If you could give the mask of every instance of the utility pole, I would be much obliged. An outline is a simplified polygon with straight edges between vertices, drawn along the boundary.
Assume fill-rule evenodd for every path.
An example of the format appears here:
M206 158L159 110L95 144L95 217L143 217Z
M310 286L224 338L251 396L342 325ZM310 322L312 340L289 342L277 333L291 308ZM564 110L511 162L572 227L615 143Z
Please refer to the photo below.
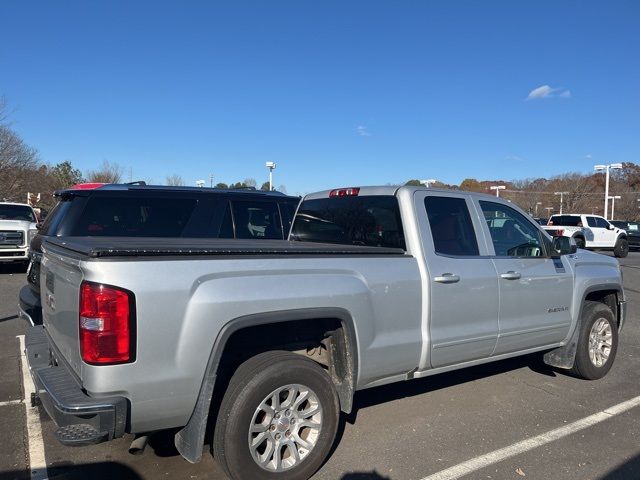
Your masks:
M495 190L496 194L496 197L499 197L499 191L502 190L506 189L506 186L502 185L498 185L496 186L491 186L490 188L491 190Z
M564 194L568 194L570 192L554 192L554 195L560 195L560 207L559 214L562 215L563 211L563 196Z
M213 182L214 176L212 172L210 175L210 187L213 188Z

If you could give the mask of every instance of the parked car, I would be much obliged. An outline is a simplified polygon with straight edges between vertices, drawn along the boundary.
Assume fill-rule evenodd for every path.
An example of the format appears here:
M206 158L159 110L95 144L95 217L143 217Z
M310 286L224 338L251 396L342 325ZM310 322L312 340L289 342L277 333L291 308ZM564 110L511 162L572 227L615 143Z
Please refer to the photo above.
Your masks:
M28 269L27 284L21 290L19 296L20 315L35 324L41 323L40 274L42 243L46 238L87 236L94 237L120 237L125 236L148 237L236 238L283 239L287 236L295 209L300 199L277 192L267 192L252 190L229 190L189 187L168 187L133 184L120 185L92 184L81 184L56 194L60 201L42 225L31 243L31 262Z
M26 265L28 261L29 243L37 231L36 227L37 221L37 217L34 210L30 205L18 203L0 202L0 263L20 262Z
M629 248L634 249L640 248L640 223L631 221L619 221L613 220L609 222L616 227L625 230L627 235L627 239L629 244Z
M335 189L306 196L298 209L290 237L299 241L126 237L48 237L43 246L43 325L28 329L26 355L41 403L57 424L56 438L66 445L94 444L132 433L178 428L174 441L179 452L192 463L201 459L206 431L211 430L213 455L233 480L307 479L317 470L331 450L338 428L340 411L351 412L354 391L535 352L544 353L545 362L587 379L601 378L611 369L627 309L618 260L577 248L570 237L549 237L527 214L509 202L487 195L406 186Z
M549 218L548 225L542 227L552 236L563 236L573 238L580 249L606 250L612 251L616 257L623 258L628 255L629 247L627 232L613 225L601 216L584 214L562 214L560 215L553 215Z

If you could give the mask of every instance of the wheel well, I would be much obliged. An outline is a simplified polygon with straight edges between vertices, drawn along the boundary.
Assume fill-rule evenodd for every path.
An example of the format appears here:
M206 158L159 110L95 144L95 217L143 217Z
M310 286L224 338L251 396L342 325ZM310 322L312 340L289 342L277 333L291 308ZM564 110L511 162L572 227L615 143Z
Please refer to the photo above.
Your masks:
M619 328L620 320L620 313L618 310L618 292L615 290L602 290L589 293L584 300L589 301L593 301L603 303L609 307L616 316L617 322Z
M218 365L208 422L209 428L213 427L226 387L237 368L245 361L260 353L273 350L285 350L312 359L326 370L336 387L340 403L340 408L347 413L351 411L353 395L355 388L354 371L355 367L354 360L356 354L353 350L351 334L340 319L330 318L319 318L278 322L245 327L236 331L228 338ZM210 438L211 431L206 435Z

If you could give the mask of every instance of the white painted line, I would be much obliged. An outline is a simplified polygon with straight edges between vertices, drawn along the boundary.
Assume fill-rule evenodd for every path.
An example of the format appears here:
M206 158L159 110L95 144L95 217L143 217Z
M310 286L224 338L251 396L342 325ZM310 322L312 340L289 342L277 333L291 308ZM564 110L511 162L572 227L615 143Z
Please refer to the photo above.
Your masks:
M15 405L22 404L23 402L23 400L9 400L11 401L6 401L0 402L0 407Z
M29 463L31 474L31 480L47 480L47 471L41 424L37 407L30 407L30 397L32 392L35 392L35 387L29 370L25 353L25 339L24 335L16 336L19 340L24 394L24 401L26 412L26 421L28 444Z
M455 480L486 467L523 453L560 439L584 429L595 425L640 405L640 396L639 396L564 426L514 444L474 458L426 477L421 480Z

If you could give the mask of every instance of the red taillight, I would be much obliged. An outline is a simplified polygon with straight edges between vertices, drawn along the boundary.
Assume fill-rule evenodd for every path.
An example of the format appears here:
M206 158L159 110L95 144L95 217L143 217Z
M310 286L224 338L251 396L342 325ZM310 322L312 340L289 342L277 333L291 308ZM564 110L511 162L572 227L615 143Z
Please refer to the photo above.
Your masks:
M89 282L82 282L80 292L79 325L81 358L87 363L94 364L113 364L133 361L132 316L132 294L122 289Z
M563 236L564 234L564 229L558 229L557 232L557 236Z
M356 196L358 196L360 190L361 189L357 187L353 187L351 188L335 189L330 191L329 196L330 197Z

